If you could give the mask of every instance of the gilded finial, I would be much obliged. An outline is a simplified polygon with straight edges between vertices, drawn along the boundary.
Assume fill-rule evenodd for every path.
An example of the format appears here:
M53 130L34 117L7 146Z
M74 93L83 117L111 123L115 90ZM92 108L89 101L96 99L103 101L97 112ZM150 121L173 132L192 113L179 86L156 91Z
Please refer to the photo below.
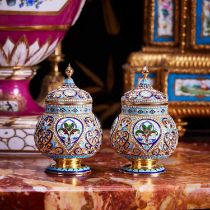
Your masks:
M66 74L68 78L72 78L71 77L74 72L74 71L70 64L69 64L65 71Z
M149 73L148 67L145 65L144 66L142 69L142 72L144 79L147 79L147 77Z

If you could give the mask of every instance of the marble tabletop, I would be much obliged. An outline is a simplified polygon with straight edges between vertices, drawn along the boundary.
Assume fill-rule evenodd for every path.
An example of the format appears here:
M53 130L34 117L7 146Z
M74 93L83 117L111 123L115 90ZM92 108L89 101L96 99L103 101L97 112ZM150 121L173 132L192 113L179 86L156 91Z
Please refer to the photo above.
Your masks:
M92 174L84 177L61 177L54 175L49 175L44 172L45 168L53 161L39 154L14 154L10 155L2 154L0 157L0 210L87 210L91 209L98 210L134 210L138 209L151 210L160 209L158 210L197 209L210 209L210 140L205 142L198 141L188 142L187 140L180 142L176 151L172 157L167 160L162 161L166 168L166 173L154 176L144 175L132 175L119 173L118 168L128 162L116 154L109 145L108 135L106 133L102 149L96 156L85 161L93 170Z

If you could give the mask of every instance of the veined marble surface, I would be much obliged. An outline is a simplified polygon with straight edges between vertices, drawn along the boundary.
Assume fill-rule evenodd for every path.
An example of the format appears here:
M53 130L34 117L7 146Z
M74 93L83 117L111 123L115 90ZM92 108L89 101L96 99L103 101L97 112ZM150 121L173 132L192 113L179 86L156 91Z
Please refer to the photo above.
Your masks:
M61 177L45 174L44 169L50 164L51 160L38 154L10 155L3 154L0 158L0 210L87 210L91 209L96 210L157 210L161 210L210 209L210 138L208 143L198 141L193 143L186 141L179 144L177 149L173 156L167 160L163 161L167 172L158 176L140 175L131 175L119 173L118 168L126 163L126 160L116 155L109 145L108 133L106 133L101 151L92 158L86 160L86 163L91 166L93 170L92 174L85 177Z

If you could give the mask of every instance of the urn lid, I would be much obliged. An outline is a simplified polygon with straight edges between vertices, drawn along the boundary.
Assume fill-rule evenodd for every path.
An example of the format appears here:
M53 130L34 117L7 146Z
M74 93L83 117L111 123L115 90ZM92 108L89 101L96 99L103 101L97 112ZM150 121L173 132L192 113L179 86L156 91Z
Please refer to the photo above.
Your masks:
M71 64L69 64L65 72L67 76L68 77L64 80L64 84L60 87L59 88L54 90L48 94L45 101L46 101L46 104L65 105L79 105L92 104L92 98L89 93L83 90L78 88L71 77L74 71L70 65Z
M147 66L144 66L142 70L143 77L140 81L136 88L133 89L127 92L123 95L121 99L122 105L129 105L133 106L140 105L161 105L166 104L168 103L168 99L166 95L159 91L154 89L153 88L150 83L149 79L147 77L149 73Z

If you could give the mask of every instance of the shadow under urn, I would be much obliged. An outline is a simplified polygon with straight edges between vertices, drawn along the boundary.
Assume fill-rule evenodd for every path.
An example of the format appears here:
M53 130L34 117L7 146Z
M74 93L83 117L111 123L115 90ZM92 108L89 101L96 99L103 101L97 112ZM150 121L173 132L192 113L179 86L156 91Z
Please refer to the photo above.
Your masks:
M35 138L35 142L37 147L41 153L55 160L56 164L49 166L46 170L46 172L60 174L84 175L90 173L91 171L90 167L81 164L81 160L93 156L100 148L102 137L102 130L99 122L92 112L92 98L89 93L78 88L71 77L73 73L73 68L69 65L66 71L68 78L64 80L64 85L49 93L46 98L46 108L45 112L39 121L36 127Z
M174 151L178 142L178 131L175 123L171 116L168 113L168 100L166 95L159 91L153 89L147 77L149 72L145 65L142 70L143 77L137 87L125 93L121 99L122 106L121 113L115 120L111 129L111 143L117 153L131 161L131 164L122 167L119 171L132 174L150 174L161 173L165 171L165 167L156 163L160 159L169 157Z

